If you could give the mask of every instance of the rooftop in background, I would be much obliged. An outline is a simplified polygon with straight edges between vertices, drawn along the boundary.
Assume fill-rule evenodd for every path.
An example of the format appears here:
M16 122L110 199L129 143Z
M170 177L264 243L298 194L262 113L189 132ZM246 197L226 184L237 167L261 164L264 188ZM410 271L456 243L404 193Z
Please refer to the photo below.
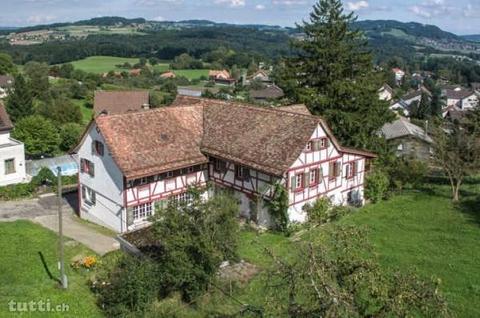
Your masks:
M273 85L267 85L264 87L257 90L253 90L253 89L249 91L250 97L254 99L259 99L263 100L270 99L278 99L284 97L284 92L281 88L276 85L272 84Z
M142 110L147 105L149 105L149 91L96 91L94 99L94 110L96 115L105 112L109 114L119 114L136 111Z
M418 126L413 124L405 118L401 117L401 118L394 121L395 122L385 124L382 128L381 132L385 137L386 140L390 140L398 138L407 137L412 137L417 138L424 141L428 143L432 143L434 141L426 133L424 129Z
M7 88L13 86L14 80L15 79L11 76L7 75L0 75L0 87L5 88Z
M0 131L9 131L13 129L13 125L11 121L7 112L6 111L5 107L1 101L0 102Z

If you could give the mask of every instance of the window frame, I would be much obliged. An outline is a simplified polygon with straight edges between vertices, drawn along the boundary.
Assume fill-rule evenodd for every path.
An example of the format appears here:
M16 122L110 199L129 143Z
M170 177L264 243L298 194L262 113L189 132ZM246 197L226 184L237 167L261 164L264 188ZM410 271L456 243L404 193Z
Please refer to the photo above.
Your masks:
M309 185L310 187L314 187L318 185L320 182L319 183L320 177L320 168L316 168L311 170L310 169L309 176ZM312 179L313 176L313 181Z
M304 190L304 173L302 172L295 174L295 185L294 192L300 192Z
M309 141L306 146L305 151L306 152L308 153L313 151L313 141Z
M103 143L102 142L98 140L94 140L94 145L95 155L102 157L104 156L104 148L105 148Z
M16 172L16 162L15 158L9 158L4 160L4 175L8 175L15 174ZM11 170L7 169L7 165L11 162L12 166L9 168L13 170Z
M96 192L92 189L84 185L83 184L81 188L82 194L82 200L89 206L96 206Z
M132 207L132 212L133 222L136 223L145 222L150 217L154 214L154 208L155 210L154 203L152 202L147 202L149 203L145 203L137 205Z

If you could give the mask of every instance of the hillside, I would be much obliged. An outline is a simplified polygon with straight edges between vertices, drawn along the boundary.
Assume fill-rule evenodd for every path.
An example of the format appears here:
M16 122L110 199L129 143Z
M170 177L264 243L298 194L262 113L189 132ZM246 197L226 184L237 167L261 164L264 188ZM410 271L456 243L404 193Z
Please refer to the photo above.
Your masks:
M460 36L464 39L468 41L480 42L480 34L476 34L474 35L466 35Z
M225 46L237 51L260 56L269 59L275 59L289 54L289 41L295 36L299 35L299 29L259 24L241 25L221 23L205 20L165 21L148 21L142 18L130 19L119 17L103 17L69 23L59 23L18 29L2 37L0 31L0 49L8 52L14 56L16 63L23 64L31 58L53 64L62 63L97 55L119 56L124 57L155 56L161 59L171 59L180 54L185 52L197 57L220 46ZM409 60L419 55L442 54L461 55L480 60L480 43L473 42L476 36L461 37L432 25L425 25L413 22L406 23L392 20L366 20L356 22L355 26L366 32L378 63L390 60L394 51L396 56Z

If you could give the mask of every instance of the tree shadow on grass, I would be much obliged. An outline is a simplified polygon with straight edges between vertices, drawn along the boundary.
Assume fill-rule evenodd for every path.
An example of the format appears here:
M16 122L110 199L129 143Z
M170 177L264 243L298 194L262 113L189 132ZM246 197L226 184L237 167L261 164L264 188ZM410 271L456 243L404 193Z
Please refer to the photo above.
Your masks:
M50 279L55 281L59 283L60 284L61 282L59 278L54 277L49 269L45 259L43 253L39 251L38 253L40 257L40 259L46 272Z
M470 221L480 226L480 195L475 196L477 197L469 197L462 200L456 205L456 207L459 211L463 213L468 217Z

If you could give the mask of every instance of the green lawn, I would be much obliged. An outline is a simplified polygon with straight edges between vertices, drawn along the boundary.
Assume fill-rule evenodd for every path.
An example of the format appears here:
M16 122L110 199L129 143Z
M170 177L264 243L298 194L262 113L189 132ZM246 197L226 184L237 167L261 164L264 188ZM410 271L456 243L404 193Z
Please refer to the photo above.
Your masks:
M192 70L189 69L185 70L172 70L179 76L183 76L189 79L190 80L194 79L198 79L203 76L208 77L209 70L205 69L198 69Z
M85 100L81 99L72 99L72 102L79 107L80 107L82 114L82 120L83 124L87 124L91 121L93 114L93 109L85 106Z
M139 58L129 58L106 56L93 56L85 59L80 60L72 62L75 68L82 70L86 72L97 73L105 73L113 70L116 71L123 71L124 69L115 67L120 64L127 62L133 65L139 62Z
M68 305L68 311L64 312L49 313L47 317L102 317L100 310L96 306L94 297L86 283L87 279L84 275L72 270L69 265L73 257L80 255L94 255L94 253L82 245L66 246L65 251L66 269L69 285L68 290L61 290L57 282L49 276L42 262L40 252L44 257L46 266L55 279L60 275L57 266L58 255L57 251L58 236L54 233L28 221L17 221L12 223L0 223L0 248L1 252L0 265L0 317L8 317L12 316L29 317L46 316L46 313L34 312L11 315L8 304L11 300L19 302L40 301L48 301L53 306L64 304Z

